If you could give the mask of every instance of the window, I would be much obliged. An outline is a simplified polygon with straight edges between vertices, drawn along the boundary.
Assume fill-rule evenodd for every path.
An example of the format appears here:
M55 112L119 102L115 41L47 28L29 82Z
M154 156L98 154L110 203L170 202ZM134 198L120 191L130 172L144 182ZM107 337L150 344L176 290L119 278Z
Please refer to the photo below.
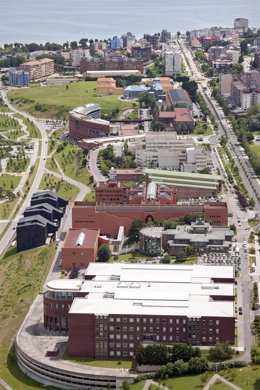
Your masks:
M143 318L143 323L146 323L146 318Z
M179 341L179 336L176 336L176 341Z
M172 341L173 340L173 336L169 336L169 341Z
M219 320L216 320L216 325L219 325Z
M121 348L121 343L116 343L116 348Z
M179 324L179 319L176 319L176 324Z
M127 331L127 327L125 326L124 325L122 329L124 333L125 332Z
M123 357L127 357L128 355L127 356L127 351L123 351L122 354Z
M116 337L116 339L119 339L117 340L121 339L121 335L119 334L117 334Z
M169 319L169 323L172 324L173 323L173 319Z
M140 331L140 327L138 325L136 328L137 333L138 332Z
M140 318L136 318L136 322L139 323L140 322Z
M209 333L212 333L212 328L209 328Z
M110 331L114 331L114 326L110 326L109 330L110 328Z
M166 324L166 319L163 319L162 322L164 324Z
M186 324L186 319L183 319L183 324Z
M179 328L180 327L176 328L176 332L179 332Z
M134 343L130 343L129 346L129 348L134 348Z
M134 331L134 327L132 326L130 326L129 329L130 332L133 332Z
M132 323L134 322L134 318L129 318L129 322Z
M160 336L158 334L156 337L157 342L158 341L160 340Z
M134 356L134 352L132 351L130 351L129 354L130 357L133 357Z
M209 337L209 342L212 342L212 337Z
M160 319L158 318L156 318L156 324L159 324L160 323Z
M216 334L219 334L219 328L216 328Z
M110 348L114 348L114 343L112 342L109 343Z
M212 325L213 321L211 320L209 320L209 325Z
M156 327L156 332L158 333L160 329L159 327Z
M122 322L126 323L127 322L127 318L122 318Z
M128 343L127 345L127 343L124 343L122 344L123 348L127 348Z
M130 340L134 340L134 335L132 334L130 334L129 337Z
M114 334L110 334L110 339L114 339Z
M202 333L206 333L206 329L204 328L202 328Z
M143 332L146 332L146 327L143 327Z
M151 317L150 319L150 323L153 323L153 319Z
M182 339L184 341L186 341L186 336L183 336Z
M187 332L186 331L186 328L183 328L183 333Z
M116 322L121 322L121 319L120 318L116 318Z
M206 323L206 321L204 320L202 322L204 326Z
M206 342L206 337L202 337L202 342Z
M110 356L114 356L114 351L110 351Z
M163 329L163 332L166 332L166 327L163 327L162 331Z
M119 352L118 350L116 353L116 356L120 356L121 354L120 350Z

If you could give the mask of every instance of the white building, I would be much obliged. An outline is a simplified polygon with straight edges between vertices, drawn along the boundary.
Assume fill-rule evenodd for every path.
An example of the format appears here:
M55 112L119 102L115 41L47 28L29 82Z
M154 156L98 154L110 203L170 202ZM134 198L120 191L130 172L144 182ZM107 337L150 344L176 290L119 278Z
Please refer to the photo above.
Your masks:
M70 51L70 62L71 66L75 67L79 67L80 65L81 58L85 57L89 59L91 58L90 51L89 49L78 49Z
M172 49L173 50L167 51L165 53L165 72L166 76L171 76L176 75L182 72L182 56L180 51L176 51Z

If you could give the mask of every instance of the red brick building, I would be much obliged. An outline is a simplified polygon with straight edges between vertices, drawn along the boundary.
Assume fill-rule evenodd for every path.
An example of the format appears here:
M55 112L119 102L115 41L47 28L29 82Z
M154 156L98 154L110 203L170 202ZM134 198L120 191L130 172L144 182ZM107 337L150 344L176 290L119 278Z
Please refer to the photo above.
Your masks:
M189 343L193 345L213 345L219 342L228 342L233 345L235 335L234 300L234 272L233 267L216 267L196 265L163 265L90 263L85 275L85 282L81 280L60 280L49 282L44 297L44 324L47 329L62 330L69 330L68 352L70 356L84 356L94 358L107 358L112 357L133 358L139 345L149 342L170 344L175 343Z
M89 60L86 58L82 58L80 64L80 71L81 73L85 73L89 71L93 71L126 70L138 70L142 75L143 73L143 61L139 60L132 59L128 59L127 57L118 56L108 60L102 59L93 59Z
M64 242L61 254L62 262L62 269L67 270L75 267L79 269L86 268L90 262L94 262L96 261L99 244L99 237L100 233L99 229L70 229Z
M165 127L166 131L176 131L178 135L179 134L188 134L194 132L195 122L193 118L189 109L185 108L175 108L174 111L168 111L164 112L162 111L159 113L158 118L159 122L163 124Z

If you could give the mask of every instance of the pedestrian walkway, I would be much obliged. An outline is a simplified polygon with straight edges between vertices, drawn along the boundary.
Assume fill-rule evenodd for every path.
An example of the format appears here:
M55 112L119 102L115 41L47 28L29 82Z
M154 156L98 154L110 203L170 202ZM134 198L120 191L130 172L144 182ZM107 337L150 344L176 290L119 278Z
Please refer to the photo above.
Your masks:
M231 388L237 390L242 390L241 388L235 385L231 382L227 380L218 374L215 374L203 389L204 390L209 390L211 387L215 382L220 380L221 381L227 385Z
M152 380L146 380L145 384L144 385L143 390L149 390L150 386L153 385L157 387L159 389L166 390L170 390L169 388Z
M0 378L0 385L7 390L13 390L4 380Z

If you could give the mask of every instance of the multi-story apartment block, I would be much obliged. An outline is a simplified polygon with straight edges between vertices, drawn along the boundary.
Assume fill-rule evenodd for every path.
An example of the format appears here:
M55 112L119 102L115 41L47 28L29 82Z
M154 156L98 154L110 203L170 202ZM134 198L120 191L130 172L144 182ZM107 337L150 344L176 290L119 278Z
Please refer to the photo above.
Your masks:
M241 29L245 32L247 32L249 27L249 20L246 18L236 18L234 21L234 28L237 29Z
M29 76L30 80L35 80L45 78L54 74L54 59L44 58L39 60L35 61L26 62L26 63L20 65L20 70L24 71L29 73Z
M152 35L148 34L144 34L143 38L152 45L153 49L158 49L159 45L160 34L156 34L156 33Z
M10 68L9 73L9 85L22 87L30 85L29 84L29 72L18 70L15 68Z
M123 47L129 47L133 45L136 41L136 37L130 32L128 32L121 37L123 43Z
M128 59L127 57L121 56L116 57L118 58L108 59L93 59L89 60L85 58L82 58L80 64L80 72L82 73L86 73L89 71L102 71L133 70L138 70L142 75L143 73L143 61L134 59Z
M70 356L85 356L95 358L130 358L134 357L138 346L148 342L156 342L168 344L182 342L197 345L213 345L219 342L225 342L234 343L235 322L234 313L234 272L233 267L215 267L195 265L189 266L173 265L113 264L104 264L92 263L88 266L85 276L86 281L72 280L55 280L47 283L47 290L44 296L44 327L56 331L69 330L68 352ZM167 296L167 304L164 303Z
M172 51L167 50L165 53L165 72L166 76L171 76L175 75L175 76L182 72L182 57L181 53L182 52L170 50Z
M116 83L115 79L111 78L98 78L97 82L96 91L97 96L117 95L122 94L123 94L123 88L120 88L116 87Z
M69 54L70 54L70 65L73 67L78 67L80 66L80 62L82 58L86 58L89 59L91 58L90 51L89 49L74 49L76 50L71 50Z
M166 43L171 40L171 32L165 29L163 29L160 36L160 42L165 43Z
M138 60L145 61L149 61L151 60L152 50L152 46L149 44L142 46L137 42L133 44L131 51L133 57Z
M117 36L114 36L112 40L111 41L110 45L112 50L116 50L121 48L123 47L123 43L121 39Z

